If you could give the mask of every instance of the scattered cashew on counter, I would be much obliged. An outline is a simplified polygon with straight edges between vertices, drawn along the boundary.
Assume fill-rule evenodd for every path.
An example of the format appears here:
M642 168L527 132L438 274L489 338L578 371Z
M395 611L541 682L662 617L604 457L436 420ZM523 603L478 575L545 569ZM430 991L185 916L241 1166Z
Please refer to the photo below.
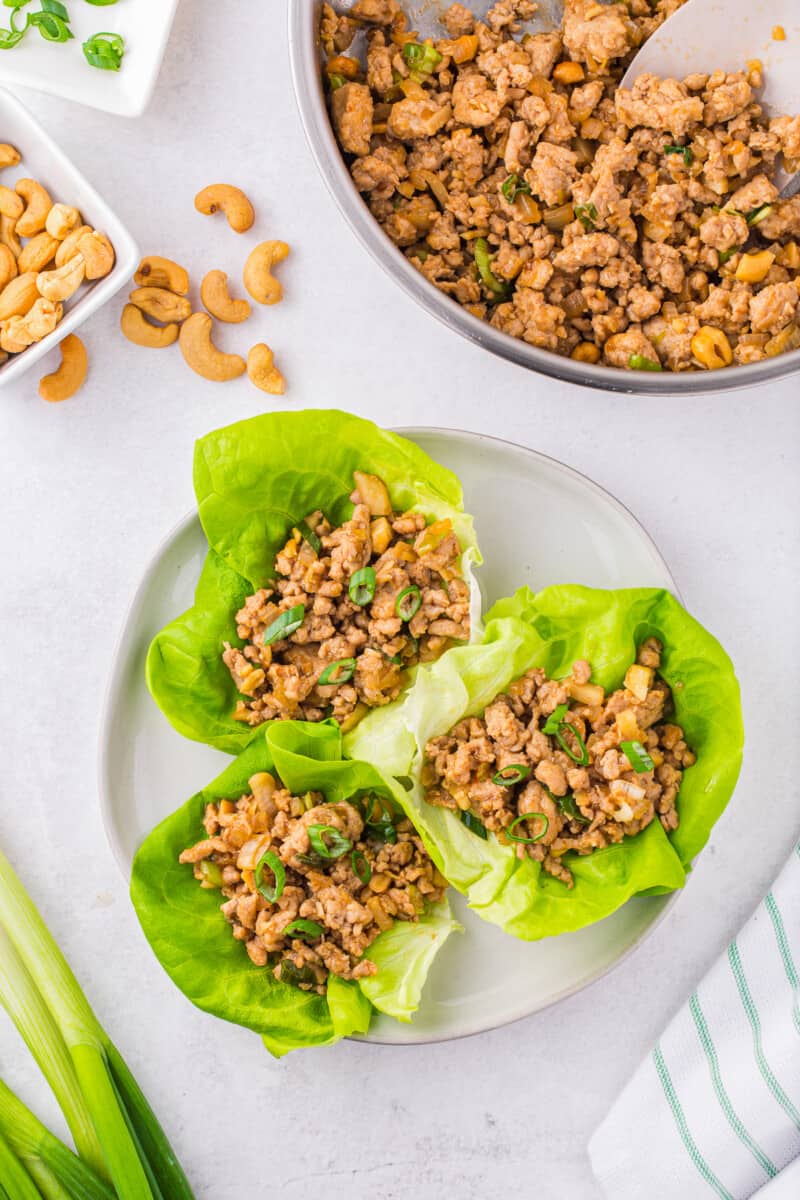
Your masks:
M230 226L237 233L244 233L252 227L255 219L255 214L252 204L244 192L237 187L225 184L214 184L200 191L195 198L195 208L206 216L220 211L224 212Z
M212 339L213 319L206 313L196 312L182 325L179 336L179 345L186 363L198 374L209 380L221 382L232 380L245 373L246 367L245 359L236 354L227 354L217 348Z
M60 366L55 372L42 378L39 387L39 394L42 399L51 403L64 401L74 395L85 381L88 371L88 358L84 344L77 335L69 334L60 344L62 359Z

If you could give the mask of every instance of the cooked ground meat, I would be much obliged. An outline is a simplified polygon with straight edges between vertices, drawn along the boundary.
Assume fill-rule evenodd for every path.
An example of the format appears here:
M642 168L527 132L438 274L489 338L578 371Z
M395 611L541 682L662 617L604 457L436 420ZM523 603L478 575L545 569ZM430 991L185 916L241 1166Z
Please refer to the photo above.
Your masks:
M441 900L446 886L408 820L397 818L377 796L358 803L326 803L321 792L294 796L269 773L260 773L249 780L250 794L206 806L203 824L207 837L181 853L179 862L194 865L194 874L204 889L220 889L226 899L220 908L255 965L271 967L276 978L322 994L330 972L347 980L377 974L377 965L362 956L371 943L396 920L417 921L427 902ZM284 867L285 879L282 887L265 854ZM314 922L311 928L286 930L298 920ZM317 853L320 844L330 857ZM263 891L276 894L272 902Z
M275 582L247 598L236 619L241 648L226 642L222 657L241 695L232 716L253 727L271 719L321 720L332 715L348 730L370 709L392 702L406 684L408 667L437 658L453 641L467 641L470 633L470 592L460 570L461 547L448 519L429 524L419 512L394 513L386 486L377 477L356 471L352 518L334 529L320 510L308 515L275 558ZM287 620L293 616L284 637L274 623Z
M515 854L540 861L545 871L572 887L573 877L562 857L571 850L583 856L637 834L658 817L667 833L679 827L677 803L683 770L696 762L679 726L665 720L672 702L669 686L657 675L662 647L655 638L649 638L640 646L637 661L626 673L625 686L606 696L601 686L590 683L591 668L584 660L574 664L572 677L559 681L548 679L543 669L533 669L517 680L479 716L463 720L447 734L428 742L423 776L427 802L468 814L497 835L500 843L514 845Z
M457 3L442 16L443 38L420 43L396 0L384 0L338 13L323 4L322 31L334 127L358 188L384 231L434 286L498 329L535 346L579 360L630 369L684 371L757 361L800 346L800 199L779 201L771 177L781 156L791 170L800 165L800 117L768 117L758 99L763 74L758 61L733 74L717 71L676 80L643 74L629 90L618 85L635 50L684 0L637 0L605 5L592 0L566 0L562 30L530 35L519 26L537 10L532 0L498 0L481 21ZM710 312L702 308L713 294L718 296Z

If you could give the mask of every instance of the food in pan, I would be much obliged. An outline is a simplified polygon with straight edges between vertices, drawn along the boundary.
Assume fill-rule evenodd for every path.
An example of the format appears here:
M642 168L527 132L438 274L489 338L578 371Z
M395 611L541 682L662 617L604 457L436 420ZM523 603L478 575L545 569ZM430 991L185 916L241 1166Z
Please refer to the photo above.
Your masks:
M592 0L566 0L562 27L551 32L523 33L519 23L536 15L532 0L499 0L480 21L461 3L445 11L441 38L421 42L396 0L358 0L341 13L323 4L321 34L333 126L357 187L383 230L430 282L476 316L531 345L587 363L647 371L709 370L756 362L799 347L800 198L780 200L774 178L778 164L794 170L800 162L800 116L768 116L758 98L764 71L757 60L732 73L712 69L681 81L642 74L631 89L618 87L626 65L642 42L681 2L600 5Z

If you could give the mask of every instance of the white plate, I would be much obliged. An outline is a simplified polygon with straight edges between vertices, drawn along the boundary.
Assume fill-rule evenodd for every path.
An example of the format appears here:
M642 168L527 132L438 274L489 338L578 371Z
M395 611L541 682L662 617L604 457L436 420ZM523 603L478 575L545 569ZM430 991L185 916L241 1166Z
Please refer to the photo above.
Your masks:
M74 40L62 44L45 41L35 29L29 30L23 41L11 50L3 51L0 61L0 84L23 86L50 93L119 115L134 117L142 114L149 102L161 65L179 0L128 0L105 7L74 0L67 4ZM94 68L85 60L82 43L101 30L122 34L126 48L121 69L117 72ZM10 9L0 8L0 24L8 28Z
M670 571L646 532L621 504L582 475L543 455L486 436L446 430L401 430L435 459L456 472L464 486L465 506L475 517L478 536L486 562L479 574L489 604L526 583L535 589L568 581L600 587L661 586L678 594ZM100 755L100 797L107 837L127 879L135 850L150 829L225 768L229 757L177 735L149 697L143 675L148 643L163 625L190 606L207 545L194 513L178 526L158 549L134 599L116 655L102 725ZM460 897L452 893L453 904L466 932L451 937L434 964L419 1012L410 1026L379 1017L374 1020L368 1040L403 1044L446 1039L490 1029L533 1013L581 989L613 967L649 933L675 897L636 898L608 919L586 929L537 943L518 942L470 913Z
M2 184L13 188L19 178L35 178L46 188L54 203L60 202L79 209L85 223L107 234L114 247L116 258L111 272L103 278L83 285L73 298L65 302L63 319L51 334L20 353L11 356L0 368L0 387L18 378L107 301L132 277L138 263L139 251L131 235L113 211L21 102L8 92L0 88L0 140L13 144L22 156L19 166L3 169Z

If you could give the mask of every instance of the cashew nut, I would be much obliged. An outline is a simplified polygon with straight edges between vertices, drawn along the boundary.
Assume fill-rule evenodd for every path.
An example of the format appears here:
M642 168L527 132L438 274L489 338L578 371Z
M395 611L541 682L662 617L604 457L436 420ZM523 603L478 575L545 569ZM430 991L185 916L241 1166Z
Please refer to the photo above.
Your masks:
M120 325L123 334L133 343L148 348L164 348L174 343L178 339L179 326L175 323L162 326L157 326L150 323L139 308L129 303L124 306L121 316Z
M166 289L155 287L141 287L132 291L129 296L129 301L152 319L166 323L174 322L181 323L191 315L191 303L187 298L178 296Z
M43 270L53 259L60 243L45 230L38 234L28 241L22 250L17 263L20 273Z
M17 222L17 234L21 237L31 237L40 232L44 229L47 216L53 204L51 197L44 187L38 181L31 179L22 179L16 182L15 191L26 203L26 207Z
M16 258L7 246L0 244L0 292L18 274L18 267Z
M17 222L0 213L0 243L7 246L17 259L20 255L22 250L22 246L17 235L16 230Z
M60 241L81 224L81 217L79 212L76 208L60 203L55 203L46 217L45 227L48 233L54 238Z
M189 276L184 268L170 259L154 255L142 258L133 280L137 285L164 288L178 295L185 296L189 290Z
M94 280L105 276L112 270L115 260L115 253L112 245L106 234L96 230L92 230L78 238L77 248L83 256L86 267L86 280Z
M19 353L30 345L41 340L55 329L63 314L63 306L59 303L55 303L44 298L39 298L25 315L14 316L0 324L0 347L10 353Z
M4 143L0 145L0 168L3 168L17 165L21 160L20 153L10 144Z
M78 251L78 243L84 234L93 232L89 225L81 225L67 236L61 243L58 248L55 255L55 263L58 268L66 262L73 258Z
M200 191L195 198L195 208L207 216L220 210L224 212L231 228L238 233L244 233L252 227L255 217L253 206L243 191L235 186L224 184L214 184Z
M62 301L71 298L77 291L83 282L85 275L85 263L82 256L79 252L73 259L59 268L46 272L39 273L37 277L37 289L44 298L54 301Z
M283 293L282 284L270 274L272 267L286 259L290 251L288 245L281 241L267 241L258 245L249 255L244 268L244 283L249 293L258 303L269 305L277 303L282 299Z
M49 402L61 402L73 396L84 383L88 370L88 359L84 343L75 334L69 334L60 344L62 362L56 371L42 378L39 385L39 394L42 399Z
M181 326L179 338L180 347L186 362L196 373L209 380L216 381L229 381L245 373L246 368L245 360L237 354L227 354L219 350L212 341L212 321L210 316L201 312L196 312Z
M19 195L6 186L0 185L0 213L16 221L23 213L25 206L23 201Z
M272 395L282 395L285 391L285 380L281 373L274 365L274 353L266 344L260 343L250 349L247 359L247 372L251 381L262 390Z
M228 278L226 273L220 270L212 270L206 274L201 285L201 299L205 307L212 316L224 322L231 323L239 323L244 321L251 315L251 307L247 300L231 298L228 288Z
M0 294L0 321L5 321L13 317L26 315L40 298L36 283L37 276L35 272L26 272L11 280Z

